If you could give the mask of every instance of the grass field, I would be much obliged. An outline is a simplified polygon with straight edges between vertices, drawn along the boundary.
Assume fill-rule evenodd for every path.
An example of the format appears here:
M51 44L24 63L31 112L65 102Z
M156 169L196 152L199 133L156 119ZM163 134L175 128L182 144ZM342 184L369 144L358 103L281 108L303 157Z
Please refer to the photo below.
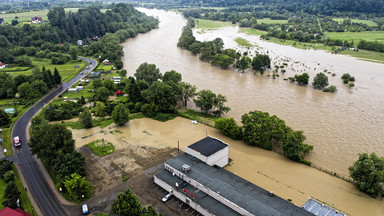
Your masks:
M235 26L235 24L231 24L231 22L226 22L216 21L200 19L196 19L196 28L199 29L215 29L225 27L231 26Z
M34 11L18 13L12 13L0 14L0 17L4 19L6 23L11 24L11 22L17 15L19 22L31 22L31 18L37 16L42 17L43 21L48 21L48 19L47 15L49 11L47 10L41 10L39 11ZM79 8L65 8L66 13L67 12L71 11L72 12L77 12ZM106 9L105 9L100 10L105 13Z
M96 67L95 71L109 71L113 70L113 67L115 66L111 65L105 65L101 63L101 64L98 65L98 67Z
M338 39L352 41L352 39L355 43L357 46L357 44L360 40L373 41L377 41L384 42L384 31L367 31L363 32L326 32L325 35L330 38L333 39Z
M112 153L114 152L115 148L112 143L105 140L103 146L102 140L96 140L89 143L85 145L89 147L90 147L95 154L101 157Z
M273 24L284 24L288 23L288 20L273 20L269 18L264 18L262 19L257 19L257 23Z
M64 82L68 81L75 76L81 71L85 69L85 68L88 64L87 62L79 60L71 60L66 63L62 65L52 65L50 59L39 59L35 57L31 57L32 63L35 66L40 68L41 69L44 65L47 71L49 68L53 74L55 68L58 68L57 69L62 77L62 81ZM29 69L25 71L15 72L8 72L14 76L17 76L22 74L24 75L28 75L32 74L33 68ZM74 65L79 65L79 68L75 68ZM13 69L15 68L11 68L9 69Z
M254 46L245 39L239 37L234 40L241 46L244 46L249 47Z
M377 23L371 20L366 20L356 19L352 19L350 20L354 23L361 23L369 25L367 26L371 26L373 27L378 26ZM333 20L339 22L337 23L341 23L346 19L342 18L333 18Z

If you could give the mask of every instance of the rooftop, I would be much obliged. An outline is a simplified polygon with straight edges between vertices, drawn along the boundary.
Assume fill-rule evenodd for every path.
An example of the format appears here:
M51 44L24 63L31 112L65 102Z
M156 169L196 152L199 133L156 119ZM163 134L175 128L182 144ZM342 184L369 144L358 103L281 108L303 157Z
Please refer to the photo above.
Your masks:
M183 164L187 164L191 166L191 170L186 175L204 186L217 193L221 196L251 213L255 215L272 215L279 216L292 215L296 216L307 215L313 215L305 210L275 195L271 196L269 192L262 188L257 186L246 180L222 168L212 167L188 154L185 153L169 160L165 163L177 170L183 173L182 166Z
M345 216L345 214L338 211L317 201L310 198L303 206L303 208L307 211L319 216Z
M212 137L207 137L187 147L201 153L203 155L207 156L207 157L228 146L229 145L219 140Z

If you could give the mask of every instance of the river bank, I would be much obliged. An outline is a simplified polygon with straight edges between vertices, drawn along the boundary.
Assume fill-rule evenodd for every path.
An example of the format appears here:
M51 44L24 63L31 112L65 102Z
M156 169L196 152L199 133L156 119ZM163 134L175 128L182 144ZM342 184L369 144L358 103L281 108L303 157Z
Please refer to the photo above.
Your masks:
M131 120L126 126L120 127L113 124L105 128L99 128L97 127L89 129L73 130L73 136L76 141L76 148L80 148L91 141L103 138L115 145L116 151L121 152L127 149L138 149L141 153L147 149L157 149L161 152L167 149L176 148L179 141L181 150L208 135L221 139L230 145L229 154L232 161L226 168L226 169L267 190L272 191L286 200L290 199L294 203L300 206L304 204L309 197L316 199L341 211L349 215L384 215L384 201L373 199L363 193L359 192L353 184L347 182L310 167L288 160L283 156L276 153L247 145L241 141L236 141L224 136L217 130L202 124L192 124L190 120L179 117L166 122L161 122L146 118ZM126 159L133 160L126 155L120 154L120 158L115 158L117 161Z

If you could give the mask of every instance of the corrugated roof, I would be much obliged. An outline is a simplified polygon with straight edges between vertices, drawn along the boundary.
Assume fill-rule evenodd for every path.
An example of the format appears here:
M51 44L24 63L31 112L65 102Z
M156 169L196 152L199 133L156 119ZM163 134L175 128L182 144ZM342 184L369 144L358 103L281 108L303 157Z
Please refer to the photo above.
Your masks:
M324 204L312 199L313 198L309 198L309 200L301 207L303 208L307 211L319 216L346 216L345 214L338 211Z
M196 151L201 153L203 155L207 156L207 157L228 146L229 145L219 140L212 137L207 137L189 146L188 147Z
M222 168L212 167L185 153L169 160L165 163L182 173L182 165L187 164L191 166L191 169L186 175L213 191L219 194L223 197L255 215L262 216L272 215L279 216L293 215L295 216L314 215L301 208L275 195L271 196L270 197L269 192L234 174Z

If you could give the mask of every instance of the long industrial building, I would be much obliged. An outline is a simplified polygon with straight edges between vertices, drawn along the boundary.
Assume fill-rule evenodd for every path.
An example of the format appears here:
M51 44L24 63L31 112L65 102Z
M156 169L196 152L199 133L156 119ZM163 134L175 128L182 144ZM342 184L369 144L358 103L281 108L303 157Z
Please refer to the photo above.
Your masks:
M171 193L176 197L203 215L216 215L220 216L245 215L269 216L273 215L278 216L285 216L290 215L294 216L315 215L302 208L297 206L277 196L226 170L222 168L228 163L228 151L229 145L213 137L207 137L185 148L187 153L181 154L169 160L164 163L164 169L154 175L154 182L158 185Z

